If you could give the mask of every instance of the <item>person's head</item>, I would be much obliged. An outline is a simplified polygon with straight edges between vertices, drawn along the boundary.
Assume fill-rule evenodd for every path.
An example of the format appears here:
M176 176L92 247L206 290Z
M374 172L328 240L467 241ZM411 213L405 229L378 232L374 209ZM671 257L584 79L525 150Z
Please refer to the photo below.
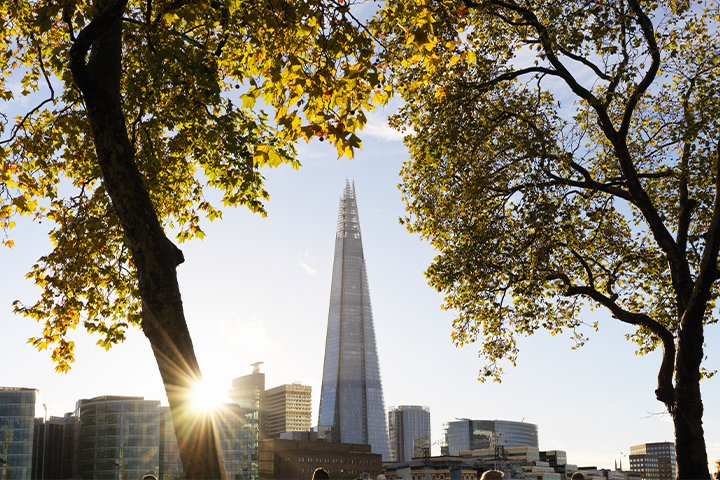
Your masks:
M144 476L143 474L142 480L157 480L156 476L153 474L145 474Z
M330 476L326 470L320 467L313 472L312 480L329 480Z
M483 473L481 477L481 480L502 480L504 475L505 474L501 471L497 470L488 470Z
M584 478L585 478L583 474L579 472L575 472L571 477L571 480L584 480Z

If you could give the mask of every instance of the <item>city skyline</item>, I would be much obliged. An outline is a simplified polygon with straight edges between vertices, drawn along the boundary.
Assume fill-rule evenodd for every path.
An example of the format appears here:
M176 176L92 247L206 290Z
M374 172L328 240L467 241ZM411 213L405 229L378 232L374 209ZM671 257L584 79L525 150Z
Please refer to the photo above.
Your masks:
M428 287L423 274L435 254L431 247L397 223L403 211L397 175L407 152L397 136L383 126L380 113L371 115L363 150L354 161L336 159L332 148L315 141L300 147L301 170L282 168L267 171L268 218L262 218L243 209L225 210L223 222L203 223L207 239L179 245L187 261L177 269L188 322L205 379L223 393L233 378L250 373L250 364L261 360L270 386L300 381L313 387L313 424L317 422L319 403L338 191L347 179L354 180L363 217L364 242L385 394L385 405L419 404L431 407L433 442L439 441L443 424L459 417L523 420L540 425L540 448L566 450L572 463L610 467L614 459L627 461L629 446L645 442L674 441L669 417L656 415L662 407L653 394L661 355L635 356L633 345L621 337L630 331L600 311L586 313L585 321L600 320L600 331L587 327L589 342L584 348L572 352L569 336L552 337L544 332L519 341L520 354L517 367L506 365L502 384L478 383L477 345L455 349L450 338L453 313L440 310L442 296ZM4 274L0 280L0 329L3 333L3 350L13 367L0 372L0 385L39 388L50 415L64 415L77 399L108 395L135 395L167 402L149 345L140 330L130 330L127 341L107 352L94 344L98 339L80 330L70 333L76 344L77 361L67 375L54 373L49 351L37 352L25 341L41 332L40 324L12 314L12 301L34 302L37 290L24 276L40 256L49 251L48 224L32 224L22 217L11 234L17 246L0 250ZM704 426L710 461L720 457L720 406L712 400L720 396L718 378L701 382L705 404ZM707 328L707 369L720 368L718 327Z

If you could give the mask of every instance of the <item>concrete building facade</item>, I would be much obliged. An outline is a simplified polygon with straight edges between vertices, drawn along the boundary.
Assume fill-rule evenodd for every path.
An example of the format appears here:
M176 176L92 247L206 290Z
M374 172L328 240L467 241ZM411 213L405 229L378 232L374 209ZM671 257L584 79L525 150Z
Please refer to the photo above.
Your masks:
M290 432L301 432L310 430L312 421L312 387L298 384L282 385L265 391L266 403L266 428L267 438L280 438L281 433Z
M371 451L371 446L366 444L352 444L327 442L322 439L312 441L277 439L260 440L259 451L259 471L261 480L310 480L315 469L321 467L328 471L332 478L356 478L366 474L371 478L375 478L382 473L382 455Z

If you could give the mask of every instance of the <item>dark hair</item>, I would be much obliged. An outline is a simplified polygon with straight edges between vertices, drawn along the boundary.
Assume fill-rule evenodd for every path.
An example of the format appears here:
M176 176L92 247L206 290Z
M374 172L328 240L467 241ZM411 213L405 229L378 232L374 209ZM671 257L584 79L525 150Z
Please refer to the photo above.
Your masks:
M157 477L153 474L145 474L144 476L143 474L142 480L157 480Z
M313 473L312 480L329 480L330 478L329 474L326 470L321 467L318 467Z

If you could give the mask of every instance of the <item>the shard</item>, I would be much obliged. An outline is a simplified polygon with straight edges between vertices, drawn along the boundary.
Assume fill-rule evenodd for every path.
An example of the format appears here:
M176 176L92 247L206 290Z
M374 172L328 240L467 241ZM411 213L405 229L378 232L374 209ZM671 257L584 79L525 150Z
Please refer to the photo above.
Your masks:
M329 441L347 443L370 444L372 452L382 454L384 462L391 459L379 365L365 262L354 186L347 183L340 202L335 249L319 417L319 426Z

